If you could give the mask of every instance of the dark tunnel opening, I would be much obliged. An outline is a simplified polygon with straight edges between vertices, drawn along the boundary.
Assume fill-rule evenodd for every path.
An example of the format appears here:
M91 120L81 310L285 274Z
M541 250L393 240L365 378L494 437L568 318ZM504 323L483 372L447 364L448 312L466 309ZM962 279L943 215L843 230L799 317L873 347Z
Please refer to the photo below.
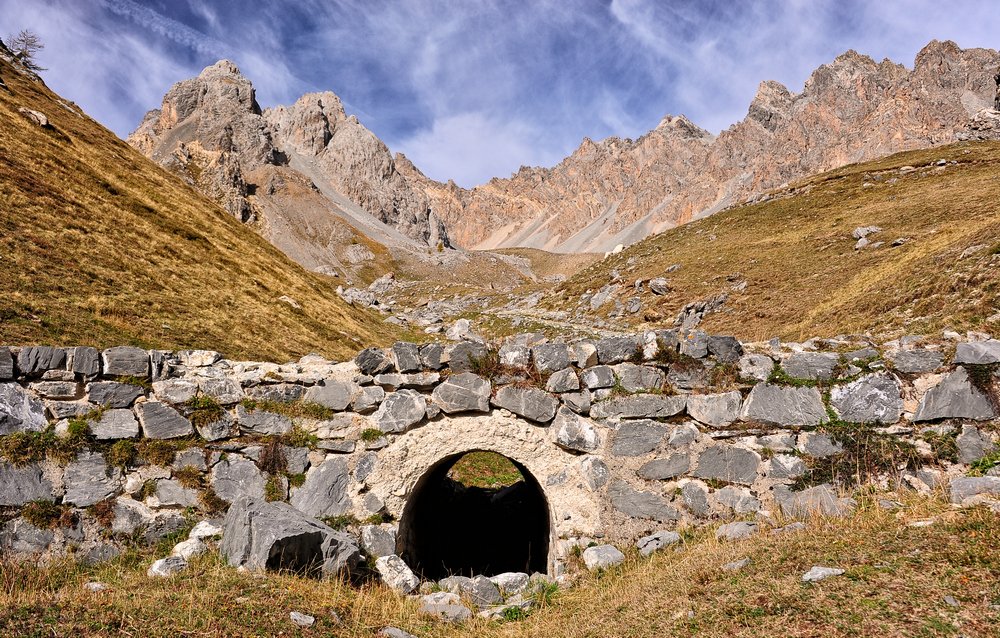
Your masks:
M406 504L400 523L397 551L410 567L425 580L435 580L452 575L494 575L505 572L547 572L550 531L549 508L541 486L523 466L501 455L490 452L477 451L444 458L421 477Z

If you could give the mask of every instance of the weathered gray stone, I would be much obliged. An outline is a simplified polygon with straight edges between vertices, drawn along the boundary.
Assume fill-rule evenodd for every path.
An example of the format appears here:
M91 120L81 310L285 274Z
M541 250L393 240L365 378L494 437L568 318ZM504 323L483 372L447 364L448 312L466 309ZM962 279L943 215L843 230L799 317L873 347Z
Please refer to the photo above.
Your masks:
M30 346L21 349L17 356L17 368L22 375L35 376L49 370L60 370L65 368L66 356L64 349L47 346Z
M0 346L0 380L9 380L15 378L15 371L14 360L9 348Z
M690 459L688 453L677 452L663 458L654 459L643 464L637 471L638 476L644 479L651 480L665 480L677 477L687 473L690 468Z
M766 381L769 377L774 367L774 362L769 356L762 354L748 354L740 358L738 368L740 377L747 379L754 379L758 381Z
M759 512L761 508L761 504L760 500L753 496L749 489L732 485L728 485L716 491L714 495L717 501L724 506L730 509L737 515Z
M432 395L433 403L449 414L465 412L488 412L491 390L491 385L489 381L473 373L461 373L449 377L434 389Z
M982 477L961 477L952 479L949 486L950 494L950 499L952 503L959 504L970 498L981 495L986 495L995 497L1000 496L1000 477L990 476Z
M667 443L669 447L676 449L685 448L700 438L701 434L696 425L692 421L674 426L671 430Z
M667 432L667 426L653 421L644 420L622 423L612 438L611 455L632 457L649 453L659 446Z
M831 485L823 484L796 493L783 486L776 486L773 491L774 498L784 515L793 518L807 518L814 515L831 516L844 516L851 512L857 506L853 499L845 498L839 498Z
M311 469L308 473L304 484L293 492L290 501L291 505L301 512L314 517L335 516L343 514L350 508L351 504L347 491L349 479L346 460L340 458L332 458Z
M605 365L600 365L588 368L583 371L581 377L584 384L588 389L611 388L615 383L615 373L612 367Z
M402 372L420 371L423 367L420 357L420 350L418 344L407 342L396 342L391 348L390 355L397 371Z
M540 389L528 387L505 386L498 391L492 401L493 405L508 410L517 415L539 423L543 423L553 420L560 402L550 394Z
M207 423L199 424L196 428L199 435L207 441L215 441L227 438L232 435L233 425L233 418L229 412L225 410L217 420Z
M631 517L655 520L661 522L679 520L680 516L679 512L666 501L663 497L656 493L640 491L633 488L623 480L613 480L608 489L608 495L613 508Z
M929 389L921 400L913 418L915 422L936 420L946 418L961 418L975 420L989 420L997 416L989 397L981 390L972 384L965 369L959 366L951 373L947 375L935 386Z
M124 439L137 437L139 433L139 425L132 411L127 409L111 409L104 412L98 420L90 423L90 430L92 435L99 440Z
M236 417L240 430L257 434L268 435L277 435L286 434L292 430L293 424L289 417L279 414L259 409L248 410L244 405L238 405L236 409Z
M286 403L296 401L303 397L306 389L301 385L290 383L279 383L275 384L270 384L254 386L247 389L247 393L251 399Z
M102 354L103 358L103 373L107 376L134 376L144 378L148 377L150 373L150 357L148 352L138 348L123 346L106 349Z
M152 385L157 400L174 405L180 405L185 403L197 396L199 390L199 386L197 382L193 380L172 378L155 381ZM91 384L92 388L101 384ZM124 404L115 407L127 407Z
M42 431L46 426L45 409L41 401L23 390L17 383L0 383L0 435L5 435L17 432L36 431Z
M66 491L62 501L80 507L87 507L119 493L121 488L121 470L117 468L109 468L100 453L84 452L78 455L77 459L66 467L64 475Z
M718 444L707 449L701 453L693 474L699 478L720 480L734 483L751 484L756 480L761 458L756 452L726 444Z
M488 577L478 575L473 577L455 576L442 579L438 584L445 591L467 597L472 603L480 607L496 604L502 601L502 597L498 587Z
M392 362L382 349L373 347L363 350L355 357L355 361L361 373L365 375L373 375L389 371L392 367Z
M796 426L816 426L829 420L819 392L816 388L800 387L788 387L763 383L759 383L752 389L743 406L742 418L783 427Z
M472 611L462 604L458 595L448 592L437 592L421 597L418 613L446 623L460 623L470 619L472 615Z
M433 343L421 345L419 350L420 354L421 364L423 367L435 370L439 370L443 367L442 358L444 351L444 345Z
M686 407L689 415L696 420L707 425L718 428L727 427L738 419L742 402L742 396L739 391L733 391L717 394L693 394L688 396Z
M272 570L317 571L327 577L354 570L363 560L357 541L348 534L338 532L281 502L269 503L258 500L241 497L232 504L224 520L220 552L231 566L257 570Z
M598 545L584 550L583 555L583 560L587 568L592 571L602 569L607 569L622 564L626 558L622 552L612 545Z
M13 555L22 555L39 554L45 551L54 540L54 533L50 530L43 530L32 525L23 519L19 518L7 522L0 533L0 549Z
M676 532L663 530L656 532L650 535L642 537L637 541L636 546L642 556L647 556L666 547L680 543L681 539L680 535Z
M30 384L29 389L36 394L44 399L59 400L73 400L77 398L79 393L80 387L76 382L70 381L38 381Z
M109 408L130 408L137 398L144 395L144 388L134 385L108 381L90 383L87 387L88 400L92 403Z
M387 395L372 417L382 432L391 433L401 433L420 423L426 417L427 405L425 397L410 389L404 389Z
M532 349L532 354L536 370L540 373L555 372L567 368L570 364L570 351L568 345L558 343L536 345Z
M977 364L982 365L1000 363L1000 340L995 340L991 339L986 341L963 343L957 345L953 363L958 364Z
M708 356L709 337L706 333L700 330L685 330L678 334L680 354L697 359Z
M631 361L636 358L641 356L638 337L634 335L618 336L604 338L597 341L596 346L599 363L608 365Z
M666 375L658 368L630 363L624 363L615 365L614 370L622 389L628 392L657 391L662 389L666 380Z
M199 503L199 495L197 489L185 488L177 480L165 479L156 481L156 489L152 498L146 502L152 507L196 507Z
M190 422L173 408L164 403L152 401L148 401L137 404L136 409L143 432L147 438L160 439L178 438L192 434L194 429Z
M378 455L374 452L369 451L361 455L355 464L354 475L355 480L362 484L365 481L374 469L378 459Z
M208 378L198 380L198 385L202 393L215 399L219 403L224 406L228 406L238 403L245 397L245 393L239 384L233 380L226 378Z
M606 484L610 477L610 470L603 460L596 456L587 456L582 459L580 463L580 471L588 488L593 492L597 491Z
M997 449L996 445L975 426L970 424L963 424L961 432L956 438L956 444L958 448L958 462L967 464L976 461L993 452Z
M375 563L375 570L386 585L402 594L408 594L416 589L419 584L419 579L412 571L402 558L395 555L387 555L377 559Z
M386 394L383 388L376 386L366 386L360 388L353 400L351 408L355 412L363 414L375 410L384 399Z
M571 345L572 358L579 368L583 369L598 365L599 361L596 345L592 342L588 341L580 341Z
M382 527L377 525L365 525L360 528L360 538L361 546L369 556L377 558L394 554L396 550L396 533L395 529Z
M804 462L797 456L786 454L779 454L772 457L769 461L769 468L767 473L769 477L777 479L796 479L804 475L809 470Z
M686 508L697 516L703 517L708 515L710 511L710 507L708 503L708 491L707 487L697 481L689 481L682 486L681 491L681 496Z
M551 428L555 443L563 449L585 453L597 451L601 446L601 438L594 424L588 419L580 416L566 407L560 407Z
M182 365L188 368L200 368L212 366L223 358L221 353L216 351L204 350L184 350L177 352L177 357Z
M176 453L172 467L175 470L190 467L202 472L209 470L206 460L206 450L200 447L189 447Z
M824 458L841 453L844 449L842 444L836 441L829 434L814 432L808 432L800 435L796 449L809 456L816 458Z
M919 374L933 372L942 366L943 361L943 357L942 353L938 351L918 349L919 350L909 350L899 351L890 355L889 360L892 364L894 368L900 372L908 374Z
M828 578L844 574L845 570L837 568L818 566L814 566L804 574L801 579L804 582L818 582Z
M53 501L52 486L37 463L32 463L19 467L0 460L0 506L21 506L31 501L38 500Z
M721 569L725 571L739 571L749 566L751 562L751 558L744 558L739 560L730 562L723 565Z
M502 365L517 369L527 369L531 361L531 348L527 345L515 339L509 339L500 348L498 352L499 360Z
M582 390L584 391L573 393L566 393L561 395L560 398L564 404L575 412L582 415L589 415L592 404L591 399L591 394L589 390Z
M576 391L580 389L580 382L575 371L572 367L569 367L554 373L548 380L546 384L546 390L550 392L559 393L563 393Z
M591 409L591 417L600 419L617 416L623 418L667 418L680 413L685 409L687 397L682 395L667 396L663 395L639 394L606 400L593 405Z
M304 395L304 402L315 403L327 408L338 411L346 410L350 405L355 395L359 390L357 384L327 380L321 385L316 385L307 389Z
M219 497L231 503L242 497L258 500L263 500L265 492L266 478L253 461L236 455L229 455L214 466L210 475L210 483L212 488Z
M831 391L831 404L842 420L855 423L876 423L895 424L899 419L903 410L900 384L894 377L887 373L879 373L864 376L850 383L834 387Z
M839 362L839 356L832 353L797 352L791 355L782 362L782 367L788 376L798 379L811 380L828 380L833 378L835 368Z
M385 627L378 632L377 636L380 638L417 638L409 633L394 627Z
M729 336L710 336L708 339L708 350L711 355L715 356L716 360L721 363L734 363L738 362L743 354L743 349L741 344L735 337Z
M485 345L481 343L468 341L464 341L459 343L448 346L444 352L444 356L447 360L449 366L453 372L468 372L473 371L476 362L484 360L488 355L488 351Z
M526 573L520 572L506 572L489 577L489 578L497 587L503 596L511 596L522 593L528 588L530 576Z
M719 527L716 532L716 538L720 540L733 541L743 540L752 536L758 532L759 528L757 524L752 522L739 521L725 524Z

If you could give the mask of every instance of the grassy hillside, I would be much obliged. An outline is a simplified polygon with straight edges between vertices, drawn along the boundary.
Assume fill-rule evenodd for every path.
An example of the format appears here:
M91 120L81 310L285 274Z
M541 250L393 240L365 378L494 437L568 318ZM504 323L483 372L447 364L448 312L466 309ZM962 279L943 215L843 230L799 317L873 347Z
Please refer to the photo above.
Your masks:
M0 634L29 637L61 635L214 636L335 636L368 638L385 625L398 626L422 638L501 637L631 638L669 636L723 637L996 636L1000 620L1000 551L1000 517L989 509L953 510L944 502L909 496L899 511L883 510L871 495L861 498L859 512L847 520L812 520L805 531L781 535L763 534L738 543L719 543L710 529L686 531L682 551L666 551L644 561L632 550L624 566L599 576L587 575L576 588L556 592L545 605L522 620L503 623L474 619L462 626L446 626L417 615L417 603L374 584L357 589L343 583L316 581L288 574L261 576L236 573L213 554L197 558L187 572L167 580L146 578L148 563L169 550L169 542L154 552L130 554L100 566L86 567L68 563L42 569L36 565L0 565ZM802 583L801 575L815 565L843 568L846 574L813 584ZM301 631L289 621L289 611L305 612L317 618L313 628ZM724 571L722 565L748 557L751 563L740 571ZM106 592L89 593L83 585L93 579L108 585ZM910 526L913 522L930 520L929 526Z
M147 159L42 85L17 72L0 58L0 74L9 89L0 93L0 344L82 344L100 346L127 343L156 348L211 348L235 357L285 359L310 352L341 358L366 345L391 339L393 332L374 315L354 310L337 298L331 280L308 272L197 192ZM19 111L22 107L43 113L51 124L43 129ZM283 295L293 299L301 309L279 299Z
M643 293L644 310L621 321L658 325L672 321L684 304L728 291L730 295L722 313L710 315L702 326L707 330L735 334L745 339L764 339L776 336L792 339L865 331L884 334L927 333L944 328L988 328L987 318L997 312L1000 253L1000 142L979 142L898 154L873 162L849 166L803 180L780 192L773 201L735 208L652 237L581 271L556 290L547 303L552 308L573 309L587 290L596 291L610 282L613 269L619 271L624 287L639 279L667 277L673 290L662 298ZM854 251L853 228L874 225L884 229L868 239L886 242L882 247ZM733 285L745 280L748 284L744 292L733 291ZM889 246L896 238L908 238L900 247ZM681 265L674 273L665 272L673 264Z

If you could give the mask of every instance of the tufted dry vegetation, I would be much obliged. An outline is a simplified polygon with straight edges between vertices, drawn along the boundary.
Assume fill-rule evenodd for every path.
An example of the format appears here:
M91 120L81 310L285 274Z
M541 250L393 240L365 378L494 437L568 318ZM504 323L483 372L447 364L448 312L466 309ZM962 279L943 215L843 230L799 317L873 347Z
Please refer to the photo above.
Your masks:
M747 341L777 337L791 340L867 331L879 334L930 334L943 328L988 329L987 318L996 313L1000 288L1000 142L965 142L932 149L906 152L812 176L777 192L775 200L737 207L651 237L617 254L587 267L559 287L544 303L554 308L572 309L584 292L598 290L611 281L610 271L618 269L627 288L634 280L667 277L672 291L659 298L645 292L643 312L621 321L658 326L671 321L686 303L727 292L729 297L720 313L710 314L701 326L709 332L733 334ZM885 242L881 247L855 251L854 228L875 225L884 229L868 239ZM732 288L742 280L748 283L743 293ZM674 272L665 272L674 263L682 266ZM897 239L907 239L901 246L890 246Z
M133 552L104 565L87 567L68 561L45 568L32 564L0 564L0 634L32 637L57 635L214 636L321 636L370 637L386 625L398 626L422 638L471 636L505 638L549 637L598 638L673 636L746 637L782 635L791 637L916 636L995 636L1000 617L1000 515L985 508L954 510L942 501L903 495L900 510L884 510L876 505L876 495L861 496L859 513L846 519L810 520L807 531L780 535L762 534L742 543L717 542L710 528L684 530L682 551L666 551L646 560L631 552L624 566L602 574L584 576L577 587L558 591L549 602L520 621L501 623L475 619L462 626L447 626L418 616L416 603L371 583L358 588L338 581L324 582L288 574L276 574L263 578L230 570L215 554L196 559L186 573L170 579L149 579L143 573L153 558L169 551L169 541L152 551ZM814 565L846 568L845 575L814 584L801 583L801 575ZM314 628L302 631L290 623L288 613L294 609L317 617ZM751 565L739 571L723 571L722 565L748 557ZM90 593L82 586L92 579L109 585L107 592ZM927 526L910 526L926 519L934 522Z
M0 344L128 345L170 349L203 348L219 350L232 357L249 357L285 360L315 351L330 357L346 357L365 345L391 341L395 330L370 313L349 307L336 296L333 280L304 270L251 230L177 178L163 170L42 85L17 72L5 61L0 59L0 75L9 89L0 91ZM50 125L43 129L19 112L22 107L45 113ZM295 300L300 308L280 300L283 295Z

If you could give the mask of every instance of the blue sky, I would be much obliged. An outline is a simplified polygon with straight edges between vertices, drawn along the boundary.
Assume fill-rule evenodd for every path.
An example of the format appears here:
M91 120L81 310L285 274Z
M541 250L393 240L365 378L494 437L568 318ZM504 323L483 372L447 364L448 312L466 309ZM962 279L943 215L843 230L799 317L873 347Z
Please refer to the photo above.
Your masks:
M306 91L331 90L341 96L347 108L396 151L402 151L431 177L470 186L514 172L522 165L553 165L578 146L582 138L636 137L654 127L665 114L683 114L715 133L743 118L760 80L776 79L798 92L813 68L852 48L880 60L886 56L911 68L915 53L932 38L955 40L961 47L1000 46L1000 13L993 2L913 0L857 2L848 0L720 1L614 0L401 0L395 3L376 0L0 0L0 38L23 27L38 32L47 46L39 57L47 83L121 136L127 135L174 82L187 78L221 58L231 58L255 84L262 107L290 103Z

